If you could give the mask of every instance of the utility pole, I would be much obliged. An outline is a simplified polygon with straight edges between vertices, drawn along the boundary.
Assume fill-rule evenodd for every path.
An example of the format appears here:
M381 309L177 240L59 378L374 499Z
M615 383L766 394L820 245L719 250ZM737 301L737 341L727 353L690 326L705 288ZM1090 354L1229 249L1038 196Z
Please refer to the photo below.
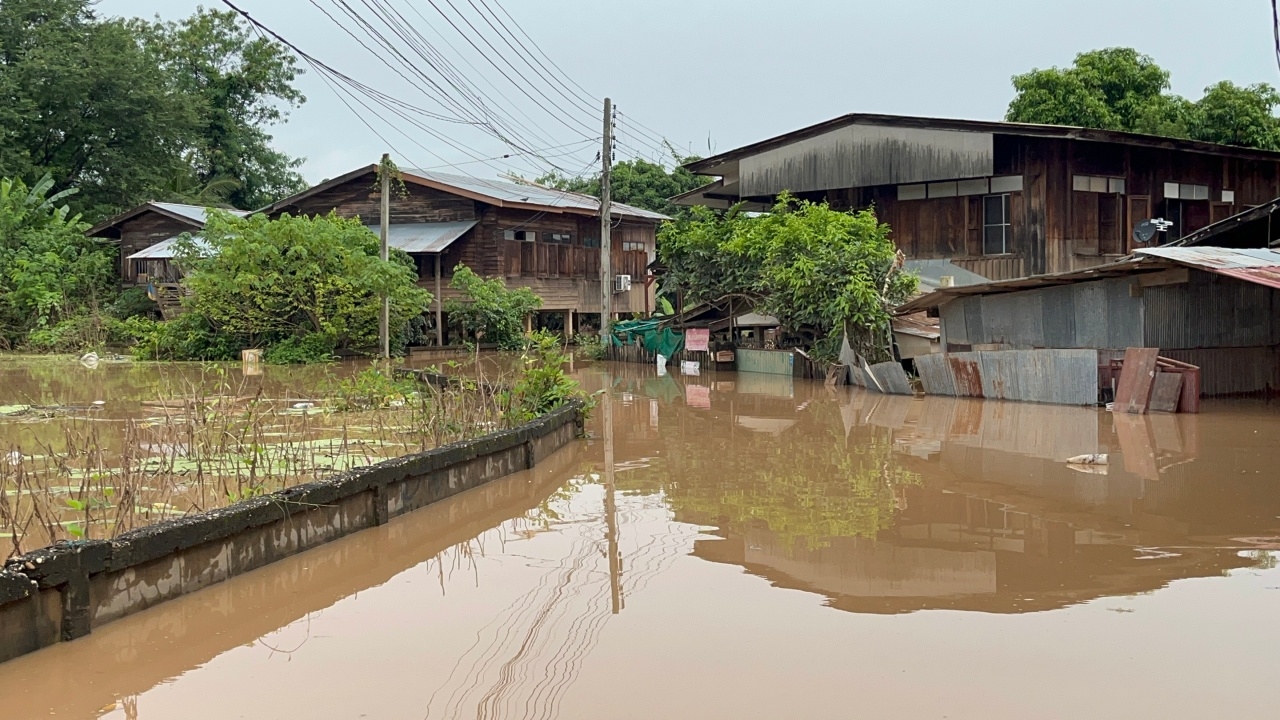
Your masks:
M389 154L384 153L379 169L381 184L381 203L380 216L381 220L380 245L380 257L385 262L389 260L390 201L391 181L389 169L390 163L390 158ZM382 358L386 359L390 357L389 318L389 299L384 293L381 303L381 310L379 320L379 328Z
M611 99L604 98L604 108L601 186L601 229L600 250L601 308L600 331L601 338L604 343L609 343L612 308L613 278L611 264L611 182L613 114Z

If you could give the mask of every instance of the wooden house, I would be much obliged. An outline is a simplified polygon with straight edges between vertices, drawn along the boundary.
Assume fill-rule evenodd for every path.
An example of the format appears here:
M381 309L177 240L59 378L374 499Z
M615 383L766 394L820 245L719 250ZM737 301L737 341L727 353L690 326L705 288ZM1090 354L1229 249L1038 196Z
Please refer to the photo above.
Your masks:
M744 201L749 209L767 209L784 190L803 199L828 202L839 210L874 206L879 218L891 227L897 245L909 259L947 258L959 267L993 280L1078 270L1110 262L1135 250L1132 228L1144 219L1164 218L1173 224L1154 244L1169 243L1225 218L1280 197L1280 153L1194 141L1073 127L864 114L851 114L688 164L688 170L720 179L677 198L678 203L722 208Z
M598 325L600 309L600 201L595 197L526 184L420 170L401 170L403 183L390 200L390 243L415 259L421 284L435 295L434 313L441 313L442 300L455 296L448 283L455 267L462 263L481 276L503 278L509 287L529 287L543 299L540 322L569 334ZM613 311L616 315L647 314L655 307L654 287L648 280L648 267L655 257L656 228L667 216L616 202L612 206ZM376 165L369 164L260 210L270 216L336 214L359 219L376 233L381 227L381 202Z
M172 262L174 242L184 233L198 233L203 229L210 208L192 205L158 202L147 202L117 216L102 222L86 231L87 236L116 241L119 247L119 274L123 286L128 287L175 283L180 279L180 271ZM235 214L246 217L249 213L237 210L228 210Z

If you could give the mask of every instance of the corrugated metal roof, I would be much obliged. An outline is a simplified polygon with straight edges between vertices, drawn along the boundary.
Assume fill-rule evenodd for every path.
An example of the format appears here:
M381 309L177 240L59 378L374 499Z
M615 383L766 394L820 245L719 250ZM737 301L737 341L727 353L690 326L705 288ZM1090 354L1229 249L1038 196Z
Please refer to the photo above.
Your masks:
M127 257L127 260L169 260L176 256L176 247L179 237L173 237L144 249ZM203 241L200 237L193 236L193 240L199 245L203 245Z
M500 203L512 203L599 212L600 202L598 198L577 193L518 183L416 169L405 169L401 173L434 183L448 186L496 200ZM657 221L668 220L668 216L617 202L612 204L612 212L617 215Z
M1138 250L1138 254L1170 260L1177 263L1253 283L1280 288L1280 252L1268 249L1237 249L1210 247L1163 247Z
M160 202L150 202L149 205L189 219L202 225L207 221L208 212L213 208L183 204ZM224 210L239 217L245 217L251 214L250 212L233 209Z
M1235 249L1215 247L1158 247L1137 250L1136 254L1164 258L1183 264L1208 269L1280 267L1280 252L1267 249Z
M941 287L941 277L948 276L952 278L953 286L967 286L988 283L990 279L953 264L949 259L914 259L905 261L904 269L916 273L919 277L921 290L932 290Z
M443 251L464 234L478 224L477 220L451 222L392 224L389 228L388 245L408 253L438 253ZM380 225L366 225L375 235L380 233Z

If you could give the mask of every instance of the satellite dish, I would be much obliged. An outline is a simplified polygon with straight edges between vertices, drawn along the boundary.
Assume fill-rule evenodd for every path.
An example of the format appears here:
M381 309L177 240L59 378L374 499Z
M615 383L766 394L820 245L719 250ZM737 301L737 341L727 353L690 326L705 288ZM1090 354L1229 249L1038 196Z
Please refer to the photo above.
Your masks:
M1171 227L1173 223L1161 218L1142 220L1135 227L1133 231L1133 238L1136 245L1149 245L1158 233L1167 231Z

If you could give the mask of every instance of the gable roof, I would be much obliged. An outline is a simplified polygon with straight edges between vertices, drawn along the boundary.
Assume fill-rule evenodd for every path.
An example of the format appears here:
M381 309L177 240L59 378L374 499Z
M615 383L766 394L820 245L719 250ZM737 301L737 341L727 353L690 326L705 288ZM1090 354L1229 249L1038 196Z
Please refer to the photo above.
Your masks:
M600 211L600 201L596 197L573 192L556 190L536 185L409 168L400 170L404 182L431 188L499 207L523 209L543 212L598 216ZM369 164L263 208L259 212L274 214L317 194L367 175L376 174L378 166ZM670 218L662 214L621 203L611 203L611 214L629 219L659 222Z
M1070 126L1033 124L1001 121L987 121L864 113L851 113L686 164L685 168L696 174L721 175L722 166L746 157L787 145L851 125L866 125L887 127L978 132L1006 135L1079 140L1193 152L1224 156L1280 161L1280 152L1135 133Z
M103 221L86 231L87 236L96 236L108 229L135 218L148 212L155 213L188 225L198 230L203 228L210 210L219 208L173 203L150 201L109 219ZM251 212L232 209L224 210L240 217L249 216Z

